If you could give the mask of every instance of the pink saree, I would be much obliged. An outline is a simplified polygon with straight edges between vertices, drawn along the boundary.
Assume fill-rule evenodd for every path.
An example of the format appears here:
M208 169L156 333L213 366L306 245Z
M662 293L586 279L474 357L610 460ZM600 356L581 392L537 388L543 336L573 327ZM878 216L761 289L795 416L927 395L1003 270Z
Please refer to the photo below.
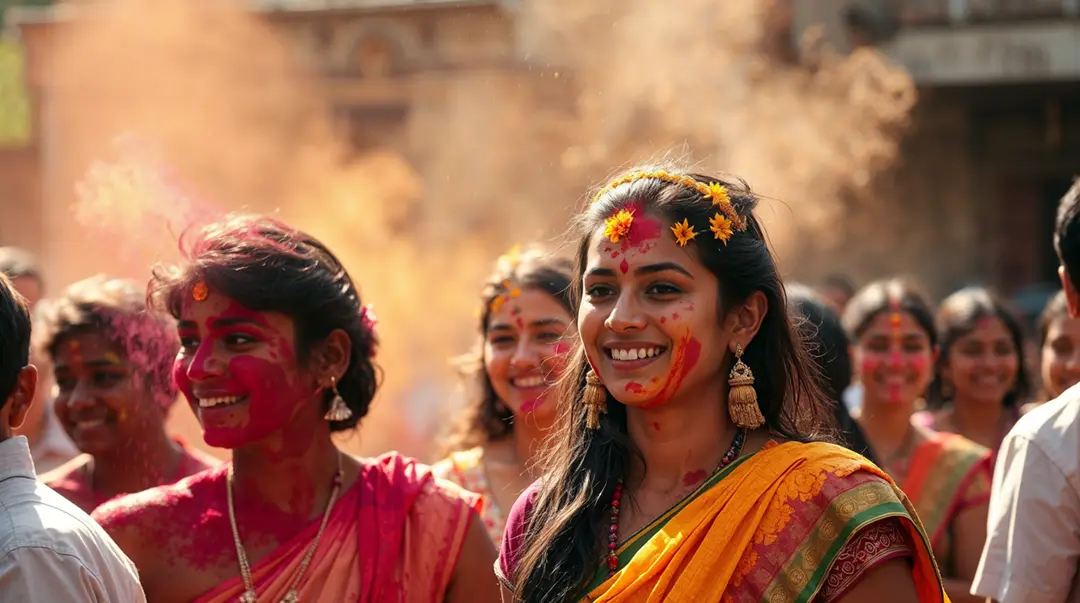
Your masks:
M312 561L300 584L299 597L303 602L432 603L442 600L457 562L476 500L472 495L434 477L426 466L392 453L363 462L361 477L336 503ZM288 591L304 556L320 524L316 520L302 532L252 567L252 576L259 601L278 603ZM220 585L196 599L197 603L235 603L244 591L242 580L238 577Z

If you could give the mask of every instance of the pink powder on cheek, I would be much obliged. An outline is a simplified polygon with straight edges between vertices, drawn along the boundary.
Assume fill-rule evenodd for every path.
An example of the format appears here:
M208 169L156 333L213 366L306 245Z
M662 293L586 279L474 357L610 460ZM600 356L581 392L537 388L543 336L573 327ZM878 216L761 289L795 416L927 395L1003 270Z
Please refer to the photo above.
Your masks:
M207 443L219 447L233 448L259 440L289 424L296 410L297 405L308 402L310 393L300 391L295 382L290 379L282 365L265 359L252 356L236 356L231 359L218 387L228 392L248 396L247 402L242 405L215 410L204 410L199 413Z
M861 366L861 374L866 375L871 374L879 369L881 365L880 359L876 357L868 357L870 356L864 358Z

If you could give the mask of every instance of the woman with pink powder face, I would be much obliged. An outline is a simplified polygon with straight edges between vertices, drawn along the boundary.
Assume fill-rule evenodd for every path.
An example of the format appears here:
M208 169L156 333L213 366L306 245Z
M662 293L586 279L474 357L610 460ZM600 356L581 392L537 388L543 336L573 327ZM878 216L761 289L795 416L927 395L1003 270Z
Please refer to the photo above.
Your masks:
M482 495L481 516L494 543L501 542L506 512L524 489L536 479L533 462L557 414L555 385L562 374L569 341L576 333L570 297L571 262L533 249L523 252L514 250L498 259L495 270L483 288L480 327L481 340L475 353L463 359L463 367L472 381L467 406L446 445L448 456L433 466L436 474Z
M962 435L996 453L1001 441L1019 418L1019 405L1028 399L1030 388L1023 351L1023 335L1018 321L1001 300L984 288L970 287L953 293L940 303L935 322L941 349L936 364L936 380L931 386L928 400L931 410L919 413L922 422L933 429Z
M152 307L175 317L181 347L172 366L173 379L198 417L206 443L232 450L232 461L173 484L116 499L96 509L93 515L136 564L148 599L157 602L351 601L401 603L491 603L499 596L490 572L496 553L475 512L476 496L434 476L426 466L395 453L360 460L337 449L333 434L354 430L368 413L379 384L377 326L372 309L363 303L359 286L335 255L319 240L272 218L229 215L183 238L185 259L180 265L156 269L148 289Z
M110 498L176 481L218 464L217 460L166 434L165 422L178 393L171 377L171 367L179 345L174 322L146 313L144 288L133 281L99 275L72 284L58 298L43 304L37 327L38 347L48 356L55 374L55 399L52 407L61 426L83 454L41 475L40 479L88 513Z
M897 279L872 283L857 293L846 308L842 322L852 341L852 358L856 377L863 385L863 405L856 418L881 467L888 472L911 499L925 527L945 582L946 591L953 602L982 601L968 594L985 541L991 474L990 450L955 434L939 433L913 421L912 415L931 383L938 342L931 308L925 297L909 284Z

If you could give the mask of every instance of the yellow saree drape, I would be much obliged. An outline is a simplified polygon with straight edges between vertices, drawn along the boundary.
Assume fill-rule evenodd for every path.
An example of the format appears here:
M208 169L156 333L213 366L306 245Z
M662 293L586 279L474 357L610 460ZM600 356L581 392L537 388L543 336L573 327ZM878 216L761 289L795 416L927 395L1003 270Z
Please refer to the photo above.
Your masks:
M789 443L771 445L711 478L695 493L619 547L620 570L608 579L606 565L583 600L599 603L678 602L697 603L759 600L773 603L810 601L821 590L828 567L846 542L861 529L877 521L892 517L900 519L916 548L912 574L922 602L948 601L924 531L911 504L890 478L864 458L837 445Z

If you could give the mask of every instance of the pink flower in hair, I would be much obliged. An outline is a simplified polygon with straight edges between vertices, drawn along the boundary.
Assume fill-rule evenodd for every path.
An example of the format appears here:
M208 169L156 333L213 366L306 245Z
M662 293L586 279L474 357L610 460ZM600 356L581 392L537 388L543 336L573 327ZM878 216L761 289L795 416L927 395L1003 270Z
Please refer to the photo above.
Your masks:
M366 329L372 332L375 330L378 320L373 311L373 306L369 304L364 306L361 310L360 314L361 320Z

